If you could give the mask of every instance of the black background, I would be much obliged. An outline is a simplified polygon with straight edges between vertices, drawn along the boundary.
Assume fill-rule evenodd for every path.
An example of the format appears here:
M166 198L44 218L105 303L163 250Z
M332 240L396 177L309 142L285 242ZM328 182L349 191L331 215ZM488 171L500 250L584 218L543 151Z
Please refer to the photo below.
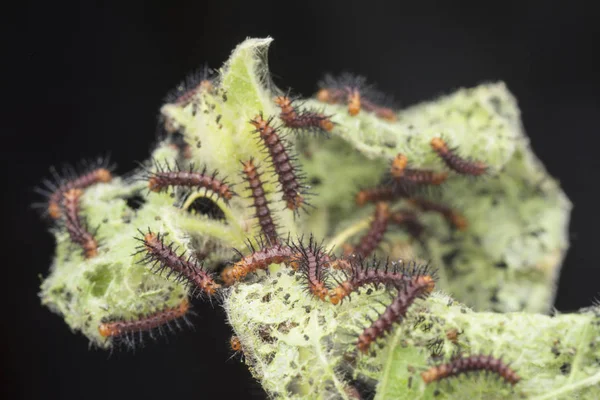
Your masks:
M276 2L267 5L248 1L242 6L223 1L141 5L126 1L110 5L69 5L58 2L31 2L16 15L7 14L3 64L14 69L2 78L11 91L4 94L2 163L4 227L2 296L5 312L2 332L9 336L2 344L2 374L10 383L2 386L10 398L108 399L184 397L259 398L265 397L237 357L230 360L227 342L230 332L220 308L198 303L195 329L148 346L135 354L89 351L85 337L71 333L61 318L41 306L38 299L39 275L45 275L53 253L53 240L29 204L37 199L31 191L47 173L50 165L73 162L110 151L122 174L130 169L134 160L145 160L154 141L157 114L163 95L188 73L205 62L217 68L243 38L272 36L275 40L270 51L270 66L280 87L293 87L298 94L311 95L323 73L346 70L365 75L405 105L486 81L504 80L517 98L535 151L575 204L570 230L573 241L561 277L556 307L564 312L588 305L600 289L596 234L598 224L596 190L600 169L597 157L600 67L596 57L600 37L596 13L571 1L566 8L544 2L493 2L477 6L459 2L440 1L417 7L411 2Z

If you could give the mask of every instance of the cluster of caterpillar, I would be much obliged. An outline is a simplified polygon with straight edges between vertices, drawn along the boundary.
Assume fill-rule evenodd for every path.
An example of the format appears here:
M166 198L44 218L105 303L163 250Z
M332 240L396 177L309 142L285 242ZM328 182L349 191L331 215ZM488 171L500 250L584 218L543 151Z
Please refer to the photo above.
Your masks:
M337 77L328 74L319 84L320 88L316 96L319 101L331 104L339 104L346 103L348 108L348 115L355 116L363 109L366 111L374 113L377 117L390 121L394 121L398 118L392 109L379 104L390 101L384 95L379 92L371 85L367 84L364 77L354 75L345 73Z
M393 263L367 259L381 243L390 224L402 226L415 238L420 238L425 228L412 210L392 209L389 203L405 198L418 210L437 212L459 230L467 228L467 220L451 208L414 195L420 187L442 185L448 177L448 173L410 168L406 155L398 154L392 161L389 173L393 182L360 191L355 199L358 206L375 203L375 211L369 228L354 247L346 244L344 253L339 258L331 254L311 235L306 245L302 237L296 241L282 240L270 209L261 173L253 158L241 161L243 174L261 233L256 247L248 240L249 254L235 250L240 258L226 267L216 279L194 258L165 240L165 235L148 230L135 237L140 243L133 256L141 256L138 262L149 265L152 272L187 284L191 297L204 296L212 299L223 289L217 278L226 286L233 285L256 271L265 270L272 264L284 264L301 274L307 291L321 301L339 305L365 286L386 287L393 296L389 305L357 336L356 349L367 354L372 344L387 334L405 319L410 308L416 300L425 298L435 289L436 273L426 265L401 261ZM250 121L262 144L278 182L286 207L296 215L300 209L306 209L308 192L290 147L280 134L280 127L296 132L328 134L335 126L331 115L303 107L288 96L277 96L272 100L280 109L281 126L273 126L273 116L266 119L259 113ZM112 176L107 164L99 166L69 179L57 178L55 183L48 183L46 213L53 219L63 218L71 240L82 247L87 259L98 254L98 244L81 214L79 202L84 189L94 184L111 180ZM197 170L192 166L182 169L176 162L174 167L155 162L139 178L146 181L150 192L164 192L181 188L198 191L202 190L228 202L236 194L225 179L219 179L217 171ZM382 105L386 100L361 78L345 74L338 78L327 76L321 84L317 97L319 101L334 104L346 103L349 115L356 116L362 109L390 122L398 118L392 109ZM152 337L182 320L189 324L190 303L186 296L178 305L128 319L117 317L103 320L97 329L101 337L124 342L132 348L145 331ZM489 356L480 355L457 359L431 368L421 374L423 381L429 383L471 371L484 370L494 372L514 386L521 378L501 361ZM192 105L192 114L196 114L203 94L215 94L219 89L209 70L205 69L193 75L167 96L167 103L183 108ZM463 175L480 176L487 172L487 166L480 162L462 158L440 138L433 138L429 144L449 169ZM161 122L171 141L184 155L189 148L179 127L165 117ZM242 343L236 335L230 339L230 347L235 352L242 351Z
M252 272L267 268L270 264L284 263L301 272L306 283L306 290L320 300L330 302L335 305L340 304L343 300L361 287L369 285L392 287L397 289L398 293L393 302L374 324L368 328L359 336L357 346L360 351L366 352L370 344L390 330L393 324L401 321L414 300L425 297L435 288L435 272L430 270L428 266L421 266L414 263L386 263L383 267L375 258L371 264L366 263L363 258L355 254L337 259L330 254L311 236L306 246L301 238L296 242L275 244L264 246L257 250L252 247L252 253L242 257L242 259L223 271L222 278L230 285ZM328 283L331 268L340 268L346 278L342 281L336 279L337 285L332 289Z
M353 246L344 243L344 251L345 255L354 255L360 258L367 258L379 245L382 241L390 223L404 228L413 238L420 239L425 228L419 220L416 214L408 210L403 210L391 211L388 202L377 202L375 211L368 231L359 240L357 245Z
M421 170L408 167L409 160L404 154L398 153L391 163L389 172L391 183L361 190L356 194L355 201L358 206L362 207L369 203L394 202L405 200L418 210L428 212L436 212L443 216L450 225L459 230L464 231L468 225L467 219L456 210L441 203L437 203L419 195L419 188L427 186L438 186L443 184L448 176L447 172L437 172L430 170ZM391 215L390 220L399 225L403 225L413 237L420 238L425 227L420 223L416 214L409 210L399 210ZM367 234L364 238L373 238Z

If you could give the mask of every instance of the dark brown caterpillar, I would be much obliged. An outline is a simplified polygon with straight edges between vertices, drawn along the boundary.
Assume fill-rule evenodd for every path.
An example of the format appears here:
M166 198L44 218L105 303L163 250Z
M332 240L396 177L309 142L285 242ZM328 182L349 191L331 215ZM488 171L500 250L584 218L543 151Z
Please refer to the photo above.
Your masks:
M403 190L401 186L394 188L390 186L379 186L376 187L364 189L358 192L355 199L356 204L361 207L368 203L373 203L397 200L409 196L409 193Z
M146 315L140 315L138 319L124 320L105 321L100 324L98 329L101 336L107 338L116 338L131 335L131 340L135 341L135 333L150 332L152 337L151 331L156 328L160 330L163 325L169 325L170 322L174 322L178 325L177 320L185 317L189 310L190 306L188 299L184 299L178 306L172 307L166 307L162 310Z
M345 253L346 255L353 254L359 258L366 259L377 247L380 244L387 229L390 216L390 212L388 203L382 202L376 203L376 208L372 222L368 231L359 241L357 245L353 247L347 245Z
M362 108L367 111L375 113L377 117L390 121L396 121L397 117L395 113L391 108L385 107L380 106L376 104L368 99L362 98Z
M325 283L326 273L326 269L329 265L330 261L330 256L326 253L321 245L315 241L311 234L308 246L303 245L301 238L297 243L293 243L292 246L296 253L300 256L297 260L299 266L299 270L304 274L308 284L308 291L321 300L325 300L330 290Z
M427 384L444 379L457 376L464 373L468 373L480 371L487 371L492 372L500 376L505 381L513 386L518 383L521 379L512 369L501 360L495 358L490 355L473 355L473 356L456 359L448 363L435 366L421 373L422 380Z
M206 65L189 75L164 97L164 103L171 104L184 108L191 104L192 106L192 114L196 115L201 102L201 96L206 93L214 94L216 92L212 76L212 72ZM162 141L165 132L168 135L181 135L185 133L182 126L174 121L167 115L161 114L159 118L158 131L158 136ZM178 146L180 150L184 150L181 153L186 159L189 152L189 146Z
M394 191L402 190L406 191L420 185L440 185L446 180L448 176L447 172L437 172L429 170L423 170L408 168L408 158L403 154L399 152L392 161L390 169L390 174L394 181Z
M447 172L437 172L430 170L423 170L413 169L407 168L404 172L404 174L401 179L402 180L411 184L418 185L439 185L446 181L448 174Z
M85 258L90 258L95 257L98 253L98 243L93 234L89 232L86 221L80 214L81 210L79 205L80 199L83 193L83 189L71 189L63 194L62 210L61 214L64 214L65 226L72 241L80 245L84 251Z
M429 211L436 212L440 214L451 224L457 229L463 231L468 228L468 220L462 215L455 210L445 205L428 200L423 198L416 197L411 199L408 201L423 211Z
M314 132L316 133L321 132L328 133L333 129L334 125L329 116L310 110L300 110L293 105L294 101L286 96L277 96L274 101L281 109L280 117L286 127L296 130L303 131Z
M107 158L100 158L96 161L91 163L82 163L84 167L85 172L77 174L72 167L65 167L63 173L59 174L55 169L51 169L53 180L46 179L43 183L46 188L37 188L34 190L44 196L49 200L44 205L40 204L34 204L34 207L44 207L45 214L56 220L61 217L61 205L63 194L71 189L84 189L97 183L106 183L112 181L112 175L111 171L114 167Z
M304 187L300 182L301 177L298 174L297 169L293 164L285 145L281 140L275 128L271 127L272 117L267 120L263 119L262 115L258 115L254 119L250 121L263 141L265 146L268 150L272 163L283 193L283 200L286 201L287 207L292 210L297 210L306 204L302 191Z
M251 253L243 257L232 265L226 268L222 271L221 276L226 285L230 285L242 279L249 274L260 269L264 270L272 264L278 264L282 263L291 264L295 263L299 256L291 247L286 244L277 243L267 246L261 246L260 250L255 250L251 243L248 244L251 249Z
M425 299L435 287L435 280L430 276L419 276L398 289L398 293L392 302L373 324L364 330L359 336L358 340L357 347L361 352L366 353L373 342L382 337L392 329L394 323L401 322L406 315L408 309L417 298Z
M384 267L376 260L368 264L364 260L356 259L350 263L351 268L345 270L346 280L339 282L337 286L330 290L329 297L331 303L335 305L341 302L359 288L368 285L378 286L379 285L392 286L397 288L402 286L412 280L418 281L434 279L435 272L430 271L428 265L418 265L413 262L406 264L401 260L395 263L385 262Z
M253 159L251 159L245 162L242 162L245 178L248 183L248 187L251 191L251 197L253 201L258 222L264 236L272 244L278 243L279 240L276 226L271 216L261 178L261 173L259 173Z
M204 67L186 77L184 81L180 82L175 89L168 93L164 100L164 102L178 105L184 107L192 103L197 95L204 92L212 91L213 85L211 78L212 73L206 64Z
M154 268L154 272L159 274L168 269L167 279L174 274L176 281L186 281L193 289L193 295L202 293L213 296L220 287L213 279L211 275L200 265L197 260L193 260L190 256L184 257L185 252L179 255L173 247L173 243L167 244L164 241L164 236L149 231L145 234L140 231L141 237L135 238L142 243L137 249L136 254L142 253L146 255L139 263L151 263Z
M435 137L431 140L430 144L433 149L449 168L460 174L475 176L479 176L485 174L489 167L484 163L479 161L473 161L462 158L456 154L456 149L451 149L443 139L439 137Z
M148 183L148 189L153 192L161 192L166 191L173 187L183 187L209 190L220 198L229 200L233 197L234 193L231 189L229 184L224 180L217 179L218 171L207 174L207 169L205 166L202 171L195 171L193 166L190 166L188 170L182 170L177 163L173 168L167 163L162 165L154 161L155 171L147 171L144 178Z
M420 238L425 229L424 225L420 221L415 213L411 211L405 210L399 210L391 213L389 221L406 229L411 236L418 239Z

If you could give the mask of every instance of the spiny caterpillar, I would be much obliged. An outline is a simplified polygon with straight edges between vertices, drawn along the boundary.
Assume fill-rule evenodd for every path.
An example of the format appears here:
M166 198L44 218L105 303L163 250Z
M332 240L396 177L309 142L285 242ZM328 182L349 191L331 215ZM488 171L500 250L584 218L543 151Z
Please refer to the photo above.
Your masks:
M69 234L72 241L80 245L84 251L85 258L92 258L98 254L98 243L93 234L88 231L87 225L84 219L81 215L79 202L83 192L81 189L71 189L63 194L62 210L65 216L65 226Z
M211 72L207 65L186 77L185 81L180 82L175 89L168 93L164 102L178 105L179 106L184 107L192 103L199 94L205 92L212 90L213 86L211 76Z
M177 162L173 168L167 162L163 165L155 161L154 166L155 170L148 170L142 179L148 181L148 189L153 192L162 192L174 187L185 187L195 189L205 189L206 192L211 191L211 195L215 194L221 199L230 200L234 194L229 185L226 181L217 179L218 171L214 171L208 175L206 165L201 171L195 171L193 165L190 165L187 171L181 169Z
M219 171L230 170L231 164L240 162L260 230L259 240L250 241L244 201L235 199L224 209L227 213L223 221L190 221L188 212L157 214L171 206L163 196L151 195L139 213L130 204L130 193L142 192L141 186L111 185L105 198L95 199L98 209L104 211L104 200L112 200L112 191L130 222L161 221L161 231L139 231L136 261L149 264L149 271L191 286L193 294L180 292L178 307L166 292L182 289L157 278L148 279L146 268L123 268L123 277L132 269L140 285L131 278L131 296L109 289L102 299L102 311L110 311L111 302L119 302L117 309L130 310L127 314L103 320L99 326L93 326L93 338L135 338L136 333L151 332L187 316L190 306L187 296L199 293L211 296L222 294L231 324L239 335L231 337L229 344L234 352L244 349L251 363L268 359L263 368L297 368L296 362L281 364L280 358L269 367L276 354L288 354L302 346L302 360L311 360L314 352L323 350L321 361L328 368L315 368L315 374L322 374L328 396L335 397L334 390L358 398L361 393L353 387L366 368L373 392L380 377L380 359L358 359L356 350L341 357L335 342L347 323L371 318L365 314L372 304L377 303L381 293L371 297L371 288L384 289L393 296L383 312L366 328L362 322L355 346L361 353L367 353L372 343L383 337L405 318L415 300L427 297L434 288L437 277L427 266L364 259L378 248L390 224L402 225L412 236L419 238L426 227L418 219L419 214L389 204L402 198L422 211L436 211L460 229L466 228L466 220L454 211L413 196L411 190L423 186L443 184L449 172L413 169L406 155L398 153L384 175L395 180L387 185L362 190L355 197L359 206L375 202L375 212L367 233L356 246L338 259L313 237L312 231L330 238L333 245L341 243L365 225L364 221L354 221L353 208L343 199L339 208L336 199L325 195L324 205L313 220L308 218L291 222L299 209L309 205L300 168L294 164L293 143L288 143L280 133L300 131L326 134L334 130L340 136L321 149L311 145L302 148L307 157L301 159L316 183L320 176L319 168L332 175L334 185L344 185L343 176L362 176L376 184L379 163L392 148L410 148L411 142L401 143L407 136L404 126L413 121L403 121L402 125L388 124L378 118L394 121L397 117L393 110L380 105L380 99L363 78L344 77L321 86L319 100L347 106L348 113L354 117L362 111L361 118L339 117L340 123L358 128L358 139L344 134L355 134L348 126L338 126L332 120L337 116L305 108L288 96L274 96L267 86L251 94L242 92L237 86L249 87L256 83L246 79L244 70L258 66L249 62L229 64L222 70L222 79L196 78L178 88L164 109L165 115L173 115L172 135L163 139L155 160L162 156L172 157L173 151L162 152L162 146L175 145L180 152L175 159L160 165L154 160L154 166L145 171L135 171L137 178L146 179L150 193L172 190L179 194L181 187L185 193L194 193L186 199L182 209L196 211L194 202L201 198L198 192L203 188L227 202L237 195L224 179L218 179L216 171L207 173L206 167L197 171L186 160L183 169L175 161L181 161L187 151L190 158L202 157L201 164L219 165ZM253 154L256 158L259 154L255 146L240 148L249 138L237 136L241 133L249 134L250 128L242 119L256 115L250 122L273 166L263 166L277 176L287 210L280 212L282 222L277 225ZM427 319L429 328L442 345L458 342L458 333L440 339L448 325L436 305L445 303L445 297L436 295L429 304L419 305L419 318ZM390 247L395 258L396 251L420 252L419 257L426 257L435 251L435 258L444 260L447 248L461 248L455 237L445 238L445 230L433 242L439 242L443 248L423 245L412 249L404 243L392 243ZM299 385L292 380L303 381L307 373L304 368L297 376L280 375L285 384L279 386L290 397L322 384L314 375ZM220 268L223 266L223 247L237 246L243 239L248 239L250 254L244 254L232 248L240 256L222 271L218 282L201 264ZM451 169L464 174L477 175L472 170L478 163L458 158L448 147L432 146ZM361 144L371 144L362 140L360 128L366 135L381 127L384 134L372 140L372 149L359 157L372 153L373 163L365 161L363 166L360 158L342 159L346 149L360 149ZM60 192L62 210L77 209L82 188ZM390 380L402 379L408 365L410 375L416 372L415 366L424 363L416 359L423 352L416 351L402 364L402 372L391 374ZM272 264L283 264L293 270L284 273L276 269L276 274L260 273L260 278L243 283L245 277L262 269L268 271ZM452 375L443 365L423 373L423 380L435 381ZM297 241L284 240L277 230L289 229L290 232L304 232L311 236L307 245L299 238ZM162 303L138 319L125 319L133 308ZM402 346L422 346L421 329L410 332ZM312 296L332 304L323 304L297 295L300 280ZM81 262L82 268L94 269L99 263L114 262L116 257ZM271 98L281 111L277 117L263 118L263 113L274 109ZM179 252L175 242L165 241L171 235L191 248ZM357 304L332 307L361 292ZM269 383L268 369L257 370L255 376ZM477 358L462 368L469 372L469 368L486 362ZM195 116L197 106L202 106L203 115L193 118L188 114L191 108ZM201 151L191 151L187 141L195 141ZM231 90L232 101L226 104L225 90ZM285 340L291 329L298 340ZM263 315L271 321L255 324ZM390 397L390 389L382 389L383 396ZM184 138L183 128L193 126ZM449 317L456 307L447 306ZM139 293L146 304L136 302ZM113 251L120 242L110 242ZM278 313L279 322L268 313ZM321 164L321 156L330 157ZM68 217L73 211L61 211ZM111 246L102 249L105 256ZM273 125L274 118L279 118L279 124ZM221 288L220 283L235 287ZM472 338L465 338L465 347ZM409 389L414 377L409 377ZM308 155L317 154L312 161ZM397 357L391 352L389 360Z
M372 85L367 85L365 77L355 76L348 73L343 73L338 79L328 74L319 84L320 89L317 94L317 99L322 102L333 104L347 103L348 107L348 114L352 116L356 115L363 109L369 112L373 112L377 117L390 121L395 121L397 117L392 109L378 105L379 102L386 101L385 96L375 90Z
M407 168L404 172L404 174L400 180L416 185L439 185L446 181L449 173L443 172L437 172L430 170L423 170L413 169Z
M35 191L45 196L48 200L45 206L45 213L53 219L59 219L61 216L61 205L63 194L71 189L84 189L97 183L109 183L112 179L112 175L111 171L114 167L110 163L108 158L100 158L93 163L82 162L85 172L77 174L72 167L65 167L62 176L54 168L50 169L53 176L53 181L47 179L43 181L45 188L36 188Z
M107 320L99 325L98 330L101 336L105 338L117 338L126 337L128 344L134 344L135 340L135 333L141 334L147 332L153 337L152 331L157 328L162 334L162 326L165 325L171 329L170 323L173 322L179 327L178 319L184 319L185 323L189 323L185 318L190 308L189 301L184 298L179 305L172 307L166 307L163 309L147 315L141 315L136 319L123 320L125 319Z
M420 238L422 234L425 229L424 225L422 224L415 213L407 210L397 210L390 214L389 221L406 229L411 236L415 238Z
M445 140L439 137L435 137L431 140L430 144L433 149L449 168L460 174L466 175L479 176L485 174L489 167L484 163L480 161L473 161L465 159L456 154L456 149L449 148Z
M408 158L403 154L399 153L392 161L390 171L390 173L396 184L406 188L417 185L440 185L447 179L448 175L446 172L437 172L429 170L422 170L410 168L407 167L408 163Z
M359 191L356 196L355 201L358 206L363 206L368 203L373 203L397 200L403 197L407 197L409 193L396 190L390 186L379 186L377 187L364 189Z
M398 293L392 302L372 325L366 328L359 336L357 344L357 348L363 353L367 353L370 346L375 340L382 337L392 329L394 323L401 322L406 315L408 309L417 298L425 299L435 287L435 281L430 275L420 276L417 275L403 286L398 289Z
M303 274L307 280L309 292L321 300L325 300L329 292L326 282L326 272L325 268L329 265L330 259L329 255L325 252L322 246L316 242L311 234L308 246L304 246L301 239L296 243L293 244L293 248L300 256L297 261L299 265L299 269Z
M381 285L388 287L401 287L413 279L420 280L433 280L434 273L430 272L428 265L422 266L410 261L406 266L403 261L392 263L386 261L383 268L377 260L367 263L361 259L355 259L350 262L350 269L345 269L344 272L346 278L343 282L337 281L337 286L330 290L329 298L332 304L338 304L361 287L368 285L376 286Z
M445 205L438 203L419 197L415 197L408 200L418 208L423 211L429 211L436 212L440 214L451 224L457 229L462 231L466 230L468 226L468 222L466 218L455 210Z
M295 262L298 257L297 253L287 244L276 243L265 246L262 242L260 247L257 251L249 241L251 253L241 258L241 259L223 270L221 276L226 285L230 285L242 279L249 274L260 269L263 270L272 264L291 263Z
M468 357L458 358L448 363L435 366L421 373L422 380L427 384L451 377L455 377L463 373L467 374L472 372L483 371L488 371L496 374L513 386L522 379L506 364L490 355L473 355Z
M202 293L211 296L215 294L220 285L215 283L211 275L202 268L197 261L192 259L191 256L185 257L183 252L180 256L173 247L173 243L165 244L163 235L154 233L149 230L146 234L140 231L142 238L136 237L136 239L142 243L137 249L136 254L142 253L146 256L139 262L152 264L154 268L154 272L160 274L163 270L168 270L167 279L175 273L176 281L186 281L193 289L193 294Z
M272 118L265 120L260 114L250 121L250 122L256 129L264 143L264 147L268 150L272 164L283 192L283 199L287 204L287 208L295 211L307 204L304 198L302 191L304 187L300 182L301 176L298 175L297 168L292 163L292 159L288 154L288 150L280 138L276 129L271 126Z
M353 254L360 258L367 258L378 246L380 244L387 229L390 216L389 204L384 202L380 202L376 204L376 209L370 226L368 231L359 241L357 245L353 247L347 245L345 253L348 255Z
M317 133L320 132L328 133L333 129L334 124L327 115L310 110L300 109L294 106L294 101L286 96L277 96L274 100L277 105L281 108L280 118L286 127L295 130L313 132Z
M268 205L268 203L261 179L261 173L259 173L253 159L251 159L245 162L242 162L245 178L248 183L248 187L251 191L251 197L253 201L255 209L255 214L258 219L258 222L264 236L271 243L278 243L277 227L273 221Z

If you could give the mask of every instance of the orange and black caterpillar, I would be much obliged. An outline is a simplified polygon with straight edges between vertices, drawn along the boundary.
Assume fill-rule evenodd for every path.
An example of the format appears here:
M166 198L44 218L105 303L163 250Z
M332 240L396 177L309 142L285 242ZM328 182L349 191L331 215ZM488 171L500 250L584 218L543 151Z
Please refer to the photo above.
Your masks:
M381 242L387 229L390 216L389 204L384 202L380 202L376 204L376 209L371 224L367 233L361 238L356 246L352 247L347 244L345 253L346 255L353 254L359 258L365 259L374 251Z
M230 285L242 279L249 274L258 270L263 270L268 268L272 264L278 264L282 263L291 264L297 262L298 254L287 244L277 242L266 246L261 242L260 247L257 251L249 240L248 243L251 253L243 257L239 251L234 250L240 255L241 259L222 271L221 276L226 285Z
M162 192L174 187L183 187L197 189L205 189L205 193L211 190L211 195L215 194L226 201L230 200L234 194L230 186L225 179L217 179L218 171L214 171L208 174L206 166L200 171L195 171L192 164L187 170L181 169L177 162L173 168L167 162L163 165L154 160L154 170L147 170L142 178L148 182L148 189L153 192Z
M368 203L374 203L381 202L398 200L405 197L409 197L409 193L403 187L399 186L395 188L391 186L376 186L378 187L369 188L361 190L357 193L355 200L356 204L361 207Z
M406 229L410 235L414 238L419 239L423 233L425 229L424 225L420 221L416 214L414 212L407 210L397 210L390 214L389 221L393 223Z
M426 170L412 169L408 168L404 171L404 175L399 180L415 185L439 185L446 181L448 174L445 172L437 172L430 170Z
M347 103L348 107L348 113L353 116L357 115L361 109L374 113L380 118L390 121L395 121L397 118L393 110L378 104L390 101L384 97L386 97L376 90L373 85L368 85L365 77L357 76L348 73L344 73L337 78L327 74L324 79L319 84L320 89L317 94L317 99L322 102L333 104Z
M272 218L261 179L261 173L259 173L252 158L246 162L242 162L244 175L245 179L248 183L248 187L251 191L251 197L253 201L255 209L255 214L258 219L258 223L261 228L262 233L268 242L274 244L279 242L277 231L277 228Z
M283 194L283 199L286 203L288 208L294 211L307 205L304 196L308 193L304 193L305 186L300 182L303 177L299 175L297 167L293 164L293 160L289 155L285 144L281 139L276 129L271 126L273 118L265 120L262 115L258 115L249 122L256 128L255 132L258 133L270 155L271 161L281 187Z
M98 243L95 237L95 233L93 234L89 232L86 221L80 214L80 199L83 193L82 189L71 189L63 194L62 209L61 214L64 214L64 223L67 230L72 241L80 245L84 251L85 258L92 258L98 254Z
M329 116L309 109L300 109L294 105L294 101L287 96L277 96L274 100L277 105L281 108L280 118L283 122L285 127L289 128L295 131L305 131L311 133L324 133L326 134L332 130L334 125Z
M460 174L467 175L478 176L485 174L488 170L488 166L484 162L465 159L456 154L457 149L449 147L445 140L439 137L435 137L431 140L430 144L433 149L449 168Z
M408 158L403 154L399 152L392 161L390 169L390 174L393 180L394 191L406 192L419 186L428 185L440 185L446 180L448 176L447 172L437 172L430 170L422 170L407 167L408 163Z
M417 298L425 299L435 287L435 279L427 274L422 276L416 276L398 289L398 293L392 302L372 325L365 329L358 337L357 347L361 352L366 353L373 342L384 335L392 329L394 323L401 322L406 315L408 309Z
M465 217L455 210L445 205L428 200L423 198L416 197L411 199L408 201L418 208L423 211L429 211L436 212L440 214L451 224L457 229L462 231L466 230L468 226L468 222Z
M71 189L84 189L97 183L106 183L112 180L112 171L115 167L110 162L108 157L101 157L92 162L82 161L82 168L77 168L83 171L78 173L70 166L65 166L60 174L53 168L51 169L52 179L45 179L43 182L44 188L37 187L35 191L48 199L46 203L40 204L34 204L34 207L44 209L44 214L55 220L61 218L61 205L63 194Z
M166 307L163 309L147 315L141 315L136 319L125 320L123 319L111 319L103 320L98 329L101 336L105 338L118 339L123 339L126 344L130 347L134 347L136 335L139 335L141 341L142 332L147 332L154 339L153 331L157 329L159 334L163 334L163 326L167 326L172 331L171 323L175 323L178 328L182 328L179 324L179 320L183 319L186 324L190 325L190 323L186 318L190 308L189 302L185 297L178 306L172 307Z
M299 269L305 277L308 284L307 288L310 293L321 300L325 300L329 292L326 282L326 268L330 266L331 258L321 245L311 235L309 241L308 246L304 245L302 239L297 242L290 245L299 256L296 260Z
M167 244L164 241L164 235L152 233L150 230L146 233L139 231L142 236L135 238L142 243L137 248L136 254L146 254L139 263L151 263L155 273L161 273L165 270L168 270L167 278L174 274L176 281L185 281L192 289L192 295L203 293L211 296L215 294L220 287L213 279L211 275L200 265L197 260L193 260L191 256L185 257L185 252L179 255L173 247L173 243Z
M514 386L521 378L507 365L502 360L497 359L490 355L473 355L468 357L458 358L448 363L435 366L421 373L422 380L427 384L444 379L457 376L464 373L468 373L480 371L492 372L498 375L508 383Z
M337 286L330 290L329 297L331 303L335 305L341 302L359 288L367 285L393 287L399 288L412 280L432 280L435 276L435 271L431 271L428 265L418 265L415 261L405 264L403 260L391 263L388 261L382 266L380 261L373 259L370 263L366 263L363 259L355 258L349 262L350 268L343 271L346 278L344 281L337 281Z

